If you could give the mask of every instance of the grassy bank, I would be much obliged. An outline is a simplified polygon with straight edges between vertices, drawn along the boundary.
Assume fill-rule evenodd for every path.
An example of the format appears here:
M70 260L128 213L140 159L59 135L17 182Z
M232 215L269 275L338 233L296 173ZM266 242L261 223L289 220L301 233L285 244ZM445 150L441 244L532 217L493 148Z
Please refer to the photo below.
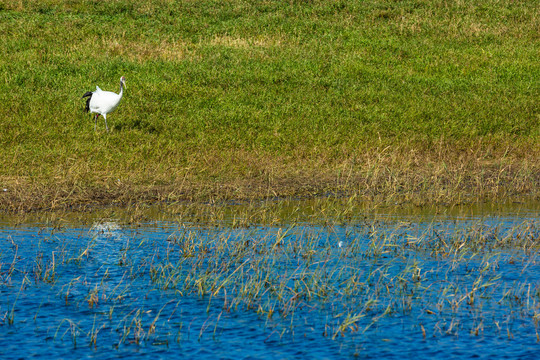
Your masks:
M101 203L167 200L201 200L338 193L357 193L361 198L419 202L456 202L539 196L540 180L540 70L539 5L533 1L402 1L156 1L0 1L0 78L4 79L0 96L0 186L0 208L18 210ZM129 86L120 106L108 119L113 132L105 133L103 122L95 133L92 120L84 111L83 93L96 87L118 91L118 80L124 74Z

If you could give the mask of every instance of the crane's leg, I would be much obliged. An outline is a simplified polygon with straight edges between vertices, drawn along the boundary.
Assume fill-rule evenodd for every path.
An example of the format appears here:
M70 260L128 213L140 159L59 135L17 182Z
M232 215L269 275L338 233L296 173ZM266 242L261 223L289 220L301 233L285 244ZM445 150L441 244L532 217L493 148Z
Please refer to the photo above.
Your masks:
M95 117L95 131L97 131L97 120L99 116L99 114L96 114Z
M103 114L103 115L105 122L106 127L106 131L109 132L109 131L106 118L106 114Z

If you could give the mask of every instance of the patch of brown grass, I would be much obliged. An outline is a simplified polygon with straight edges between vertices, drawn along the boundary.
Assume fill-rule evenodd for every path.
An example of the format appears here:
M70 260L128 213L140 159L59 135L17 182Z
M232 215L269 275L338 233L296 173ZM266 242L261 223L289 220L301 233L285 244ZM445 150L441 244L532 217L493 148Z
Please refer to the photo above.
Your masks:
M146 39L139 39L136 41L130 40L120 37L106 37L102 38L96 37L84 39L84 42L77 45L79 47L89 47L96 49L95 54L111 56L119 56L127 60L143 63L149 60L176 61L182 60L189 56L194 56L194 54L190 53L185 43L180 41L173 41L167 40L153 41Z
M329 195L354 196L362 200L389 203L410 203L418 205L437 204L455 204L485 201L503 201L525 199L540 199L540 163L537 149L525 154L523 147L496 149L484 145L474 149L459 150L443 142L430 149L399 147L375 148L355 154L344 154L343 158L278 157L261 152L238 150L233 152L211 151L196 156L193 160L194 165L186 168L154 167L142 172L126 173L120 176L112 170L92 173L75 164L58 172L56 176L46 179L4 176L0 178L0 209L14 212L63 208L162 202L248 200L281 197L315 197Z
M271 37L248 37L250 38L234 37L226 34L224 35L217 35L209 41L210 45L217 46L225 46L235 48L246 49L250 49L260 47L264 48L271 47L281 46L283 42L283 39Z

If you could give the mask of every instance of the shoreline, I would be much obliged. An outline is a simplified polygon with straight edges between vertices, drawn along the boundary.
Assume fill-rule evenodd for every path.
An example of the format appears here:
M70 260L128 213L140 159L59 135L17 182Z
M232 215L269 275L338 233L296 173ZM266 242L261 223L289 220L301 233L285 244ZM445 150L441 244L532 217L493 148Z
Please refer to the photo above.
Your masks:
M346 198L353 197L359 201L387 204L408 204L416 206L442 205L448 206L486 202L540 201L540 165L524 162L509 165L494 164L466 169L444 163L434 166L426 166L407 169L391 167L362 168L346 172L338 168L328 170L314 169L281 176L264 174L250 177L232 176L219 179L198 179L193 176L166 182L142 176L132 182L110 179L91 178L85 183L68 178L49 180L1 176L0 208L2 212L9 213L77 209L82 210L106 206L126 207L139 204L173 204L178 202L213 203L232 201L246 202L273 199L297 198L308 199L324 197Z

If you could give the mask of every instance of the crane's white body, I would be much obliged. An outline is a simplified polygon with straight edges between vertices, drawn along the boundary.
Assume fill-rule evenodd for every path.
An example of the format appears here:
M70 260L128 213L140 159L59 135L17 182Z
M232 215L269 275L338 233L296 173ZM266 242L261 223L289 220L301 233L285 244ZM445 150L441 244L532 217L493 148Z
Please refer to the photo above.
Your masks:
M95 120L95 131L97 128L97 120L100 114L102 115L105 121L106 129L108 132L108 127L107 123L106 116L117 108L123 96L123 90L125 85L125 81L124 77L121 77L120 82L120 92L117 94L113 92L101 90L97 85L95 92L88 92L82 97L90 97L87 101L86 107L86 111L92 113L96 113Z
M113 92L101 90L97 85L96 87L96 91L94 91L89 104L91 114L92 113L96 113L101 114L105 119L107 114L113 111L118 107L119 103L122 98L123 94L123 88L118 95Z

